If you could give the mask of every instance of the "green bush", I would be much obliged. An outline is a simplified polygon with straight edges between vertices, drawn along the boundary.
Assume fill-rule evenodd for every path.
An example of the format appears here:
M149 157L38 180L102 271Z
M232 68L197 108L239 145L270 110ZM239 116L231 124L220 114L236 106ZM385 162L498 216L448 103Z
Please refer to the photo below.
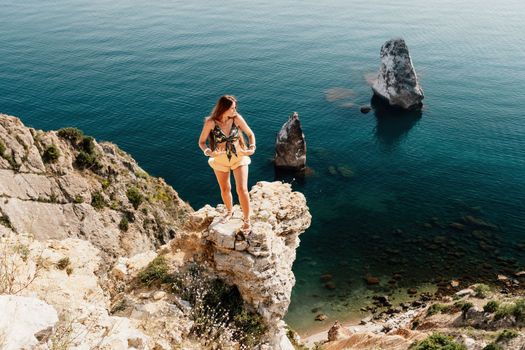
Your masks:
M514 303L508 303L500 304L495 313L494 319L497 320L513 315L518 323L525 321L525 299L521 299Z
M123 217L120 222L119 225L119 229L123 231L128 231L129 225L129 223L127 217Z
M76 146L83 136L83 132L80 129L71 127L67 127L61 129L57 131L58 136L69 141L74 145Z
M168 275L168 268L166 260L164 256L160 255L154 259L139 273L138 277L141 282L146 285L150 286L153 282L158 281L163 281L167 279Z
M10 221L9 217L5 216L0 216L0 224L8 228L13 229L13 227Z
M96 209L101 209L105 207L106 205L103 196L100 192L96 192L92 194L92 196L91 205Z
M143 201L144 197L136 187L132 187L127 190L126 194L128 199L132 204L135 210L138 209L138 208Z
M513 314L515 317L517 322L520 323L525 322L525 299L522 298L517 301L516 302L513 310Z
M101 166L98 156L96 153L91 154L84 151L80 151L76 157L76 159L75 163L78 168L83 169L91 169L96 170L100 168Z
M438 313L442 311L445 307L445 305L437 303L436 304L432 304L427 310L427 315L430 316Z
M81 141L80 145L80 149L89 154L93 154L95 153L95 149L94 138L90 136L84 136Z
M496 312L499 306L499 302L494 300L490 300L492 301L486 302L488 303L484 305L483 310L486 312L492 313Z
M434 333L422 341L412 344L409 349L414 350L467 350L466 346L465 346L454 341L452 337L445 335L441 333Z
M490 287L488 285L484 284L479 284L475 287L474 292L475 290L475 297L482 298L486 298L488 295L490 291Z
M462 315L464 318L468 310L474 306L472 302L463 301L459 301L453 304L455 305L455 306L461 309Z
M42 158L45 163L53 163L57 161L60 156L60 153L58 148L54 145L50 145L45 149L43 153Z
M490 343L484 347L483 350L504 350L501 346L494 343Z
M262 336L267 332L267 327L262 317L256 312L249 311L246 307L238 289L235 285L228 285L222 279L206 277L202 269L197 264L189 266L188 271L174 275L173 291L183 299L189 301L193 307L190 317L194 322L191 332L206 342L214 342L226 328L233 338L241 344L241 348L253 348L260 343Z
M496 340L496 342L508 341L509 340L519 336L519 334L517 331L510 329L505 329L499 334Z
M0 156L3 156L6 149L6 147L4 143L0 140Z
M74 199L74 203L79 204L84 202L84 198L80 195L76 195Z

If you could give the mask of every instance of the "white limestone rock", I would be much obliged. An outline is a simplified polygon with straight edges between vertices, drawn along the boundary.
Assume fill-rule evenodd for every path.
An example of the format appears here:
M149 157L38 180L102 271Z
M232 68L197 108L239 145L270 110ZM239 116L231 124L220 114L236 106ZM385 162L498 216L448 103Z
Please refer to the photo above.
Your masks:
M388 40L383 45L380 52L381 64L378 76L372 87L375 94L386 101L392 106L397 106L406 109L417 109L421 108L424 96L423 91L420 85L406 44L402 38Z
M15 350L27 348L33 348L41 342L35 337L35 334L54 326L58 320L58 316L56 310L51 306L43 301L33 297L29 297L12 295L0 295L0 345L3 350Z

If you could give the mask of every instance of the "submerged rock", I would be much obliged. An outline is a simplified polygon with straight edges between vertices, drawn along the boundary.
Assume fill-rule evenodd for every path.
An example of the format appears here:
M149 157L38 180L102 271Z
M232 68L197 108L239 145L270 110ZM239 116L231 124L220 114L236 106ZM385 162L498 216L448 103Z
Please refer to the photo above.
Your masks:
M306 144L304 135L301 126L298 113L297 112L293 112L286 123L282 127L277 136L275 148L275 157L274 161L277 168L293 170L304 170L306 166Z
M388 102L392 106L397 106L406 109L418 109L422 107L423 91L419 83L408 49L404 40L400 38L396 39L392 39L384 43L380 52L381 64L377 80L373 84L372 88L375 94Z

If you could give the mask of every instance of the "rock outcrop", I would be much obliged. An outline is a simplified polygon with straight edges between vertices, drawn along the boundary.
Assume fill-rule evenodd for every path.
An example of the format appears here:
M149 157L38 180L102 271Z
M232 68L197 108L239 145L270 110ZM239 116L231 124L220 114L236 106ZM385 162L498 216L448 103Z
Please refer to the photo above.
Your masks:
M306 144L304 135L301 126L298 113L294 112L290 116L287 122L283 125L276 138L274 163L277 168L299 171L305 170L306 164Z
M85 140L97 158L96 167L80 168L79 153L88 151L82 145L57 132L44 132L24 127L18 118L0 115L0 126L0 228L0 303L6 311L0 314L0 344L18 348L27 344L42 349L61 347L115 349L192 349L209 348L194 334L196 324L202 332L202 319L195 318L198 306L187 294L178 292L174 280L189 267L198 265L206 275L238 290L245 309L260 316L266 328L254 348L265 350L293 350L282 319L287 311L295 279L291 270L300 235L310 225L311 217L303 195L292 191L290 184L278 182L259 182L250 191L252 207L252 232L246 236L241 233L242 212L239 206L234 206L234 217L225 224L219 222L224 210L220 204L216 209L208 205L194 212L164 180L148 176L133 159L112 144ZM19 301L32 298L27 307L46 311L46 323L27 323L25 333L11 330L8 320L17 317ZM146 280L143 274L160 258L165 265L154 268L152 280ZM238 348L234 338L225 339L228 348Z
M214 208L207 206L194 213L191 219L196 227L204 228L203 235L204 245L209 247L208 253L209 261L215 268L218 276L229 283L237 286L244 300L260 314L271 328L272 339L267 340L272 349L279 349L278 343L289 342L285 334L283 318L288 310L292 288L295 283L295 278L291 270L299 243L299 235L309 227L311 219L304 196L297 192L292 192L290 184L276 182L258 182L250 192L253 210L252 219L252 232L246 237L238 236L242 225L242 213L239 207L235 207L233 218L227 224L219 224L221 212Z
M418 109L422 107L423 91L420 85L406 44L403 39L392 39L384 43L380 52L381 64L378 76L372 87L374 93L382 99L388 102L389 105L400 107L406 109Z
M92 242L110 257L135 254L158 247L175 237L193 209L178 196L177 192L162 179L149 176L130 156L110 142L97 143L94 139L72 132L68 134L54 131L45 132L25 127L18 118L0 114L0 197L0 216L4 222L8 222L16 232L26 232L41 240L47 239L82 238ZM79 157L87 155L86 149L96 167L87 168L78 165ZM56 155L52 158L51 151Z

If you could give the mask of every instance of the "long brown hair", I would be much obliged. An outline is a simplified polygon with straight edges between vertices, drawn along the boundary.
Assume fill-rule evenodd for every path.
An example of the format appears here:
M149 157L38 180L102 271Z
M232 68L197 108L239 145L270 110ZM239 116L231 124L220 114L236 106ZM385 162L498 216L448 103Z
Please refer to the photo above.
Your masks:
M236 98L232 95L224 95L219 98L211 112L210 116L206 117L206 120L212 119L214 122L218 121L221 115L231 107L234 102L237 103ZM246 144L244 138L243 132L239 128L239 144L242 149L246 149ZM212 150L214 150L214 140L210 133L208 136L208 141Z

